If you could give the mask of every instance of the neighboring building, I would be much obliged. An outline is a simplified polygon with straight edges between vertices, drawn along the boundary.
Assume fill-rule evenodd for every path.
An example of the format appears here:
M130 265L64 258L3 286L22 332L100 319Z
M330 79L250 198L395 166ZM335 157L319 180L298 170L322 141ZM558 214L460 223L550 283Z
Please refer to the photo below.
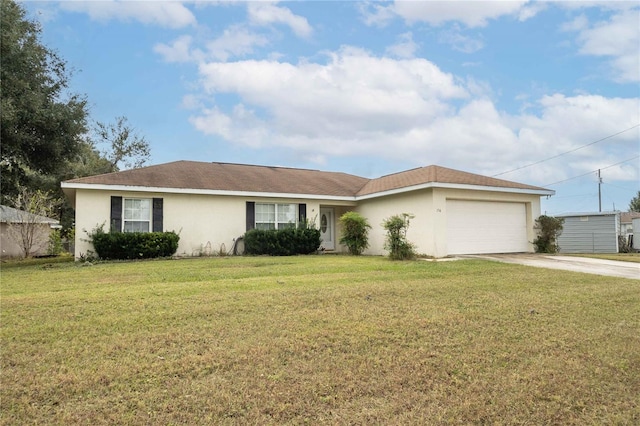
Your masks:
M540 212L540 197L555 194L552 190L435 166L422 167L374 179L369 179L344 173L277 167L184 161L179 161L138 169L71 180L62 183L62 189L76 209L76 258L92 249L84 233L102 224L116 231L177 231L180 235L179 255L191 255L207 244L231 246L236 239L252 228L272 229L286 227L306 219L315 223L322 232L322 247L328 251L345 252L346 248L338 243L340 232L338 218L347 211L357 211L367 218L371 226L368 254L384 254L384 231L381 225L384 219L396 214L409 213L413 215L407 238L415 244L418 253L439 257L455 254L513 252L533 252L534 223Z
M619 212L614 211L612 212L584 213L572 213L555 216L560 218L564 218L563 230L558 239L558 243L561 253L618 253L619 249L618 244L619 226Z
M57 220L50 218L33 214L7 206L0 205L0 257L7 258L24 257L24 244L20 241L22 233L26 227L33 227L32 237L31 256L41 256L47 253L49 237L52 229L61 227Z
M633 219L640 218L640 212L620 212L620 235L626 237L633 233Z

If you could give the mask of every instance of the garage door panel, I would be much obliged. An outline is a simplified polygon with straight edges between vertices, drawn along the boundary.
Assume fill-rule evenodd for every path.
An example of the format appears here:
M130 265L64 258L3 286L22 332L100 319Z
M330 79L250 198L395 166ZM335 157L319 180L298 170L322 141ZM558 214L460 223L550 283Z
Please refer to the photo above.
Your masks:
M449 254L470 254L493 253L526 252L529 248L526 225L526 207L524 203L486 202L481 201L447 200L447 241Z

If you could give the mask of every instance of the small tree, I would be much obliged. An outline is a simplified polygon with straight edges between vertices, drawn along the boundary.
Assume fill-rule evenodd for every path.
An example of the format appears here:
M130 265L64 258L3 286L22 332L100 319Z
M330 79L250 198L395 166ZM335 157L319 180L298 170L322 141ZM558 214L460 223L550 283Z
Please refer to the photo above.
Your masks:
M633 198L631 200L629 206L629 211L632 212L640 212L640 191L638 191L637 195Z
M544 215L542 215L537 219L536 219L534 228L538 231L538 236L534 241L535 249L537 253L556 253L559 251L559 247L557 243L557 238L562 232L564 222L564 218L556 218Z
M8 229L8 236L20 247L25 258L30 257L34 251L47 247L50 235L47 233L42 232L43 223L43 219L48 218L53 215L62 201L58 199L53 198L49 193L38 190L34 191L23 187L13 201L14 208L17 209L15 217Z
M365 217L356 212L351 211L343 214L339 219L342 229L342 233L339 242L347 246L350 254L355 255L360 255L369 246L368 239L368 231L371 227Z
M394 260L407 260L415 258L416 256L413 244L408 241L407 236L407 232L410 222L410 220L416 216L404 212L402 215L396 215L384 220L383 225L387 232L386 242L384 248L388 250L390 258Z

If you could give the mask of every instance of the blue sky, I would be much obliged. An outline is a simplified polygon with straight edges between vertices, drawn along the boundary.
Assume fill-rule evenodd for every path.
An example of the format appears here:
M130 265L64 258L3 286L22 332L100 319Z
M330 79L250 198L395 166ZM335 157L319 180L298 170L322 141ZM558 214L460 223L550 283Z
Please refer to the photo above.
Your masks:
M625 210L640 186L640 2L583 1L565 2L496 1L437 2L431 1L388 2L322 1L309 2L171 1L24 1L31 18L41 21L43 42L60 53L74 71L70 91L88 95L92 119L108 123L123 115L151 144L152 164L181 160L214 161L320 169L374 177L431 164L552 188L557 194L541 203L546 214L598 210L598 180L595 170L601 169L603 210Z

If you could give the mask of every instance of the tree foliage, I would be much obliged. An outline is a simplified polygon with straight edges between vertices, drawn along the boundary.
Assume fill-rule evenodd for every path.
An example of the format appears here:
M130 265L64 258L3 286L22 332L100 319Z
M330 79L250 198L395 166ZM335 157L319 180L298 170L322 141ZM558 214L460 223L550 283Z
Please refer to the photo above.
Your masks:
M543 215L541 215L537 220L536 218L534 229L538 230L538 235L533 242L537 253L557 253L560 249L557 243L557 237L561 234L563 229L564 219Z
M150 159L150 151L149 144L143 136L138 135L134 128L129 124L126 117L117 117L116 122L108 124L97 122L95 131L97 138L96 144L108 147L103 152L103 156L110 164L112 171L118 171L122 165L126 168L137 168L142 166Z
M1 31L0 64L1 99L0 112L0 162L2 178L2 203L18 195L20 186L36 186L30 183L30 178L40 175L58 175L65 167L66 159L77 153L83 141L81 136L86 132L87 102L83 96L68 93L69 73L65 62L53 51L42 44L40 40L41 29L38 23L27 19L24 8L12 0L0 0Z
M15 206L13 202L24 186L32 191L41 190L49 192L55 197L63 197L59 183L64 180L117 171L122 167L139 167L149 159L150 150L147 141L136 133L125 117L118 117L113 124L96 123L93 129L89 129L87 101L83 95L70 93L69 86L71 76L66 63L56 52L43 45L40 38L42 29L38 23L27 18L25 10L22 5L12 0L0 0L1 36L0 67L0 171L2 178L0 193L0 203ZM73 221L73 209L66 203L59 208L60 219L64 229L69 228Z
M350 254L355 255L361 255L369 245L368 240L368 232L371 227L366 218L356 212L350 211L343 214L339 219L342 231L341 232L340 244L346 245Z
M638 191L637 195L633 198L631 200L629 206L629 211L632 212L640 212L640 191Z

